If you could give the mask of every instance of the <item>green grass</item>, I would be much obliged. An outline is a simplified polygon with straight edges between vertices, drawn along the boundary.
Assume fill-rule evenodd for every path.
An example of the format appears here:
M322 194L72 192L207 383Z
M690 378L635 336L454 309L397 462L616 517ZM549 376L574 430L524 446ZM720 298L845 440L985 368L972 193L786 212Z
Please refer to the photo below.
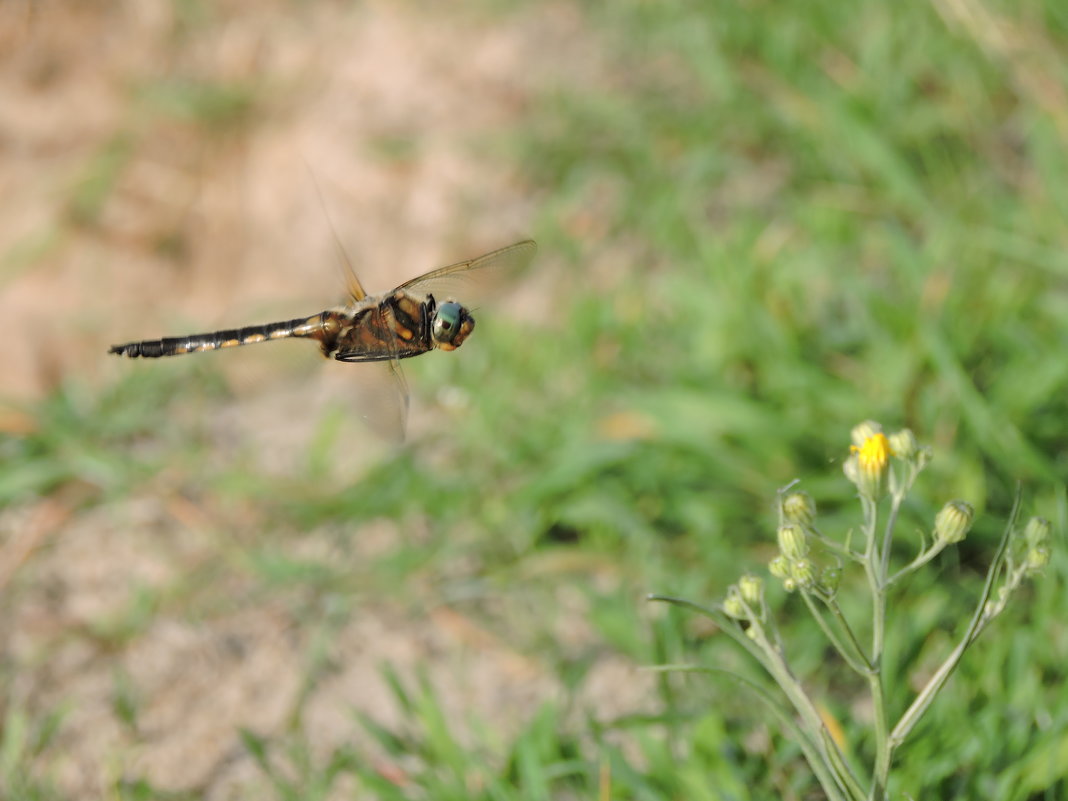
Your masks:
M1024 71L1039 70L1062 94L1068 82L1068 18L1058 2L989 5L1021 30L1029 55L995 53L924 3L691 4L670 2L587 4L580 11L592 47L608 60L603 82L567 82L539 97L518 129L494 144L519 166L541 211L536 225L542 266L562 272L553 321L532 328L490 320L458 357L421 360L407 372L416 394L448 382L471 389L470 406L444 429L404 449L361 482L338 488L322 478L330 457L325 434L309 455L309 473L282 478L213 460L193 416L167 417L195 392L159 371L118 384L94 399L66 389L37 412L37 433L0 443L0 500L54 493L89 476L88 504L142 487L166 468L222 505L250 503L256 535L228 565L262 593L345 617L371 597L419 608L445 599L482 620L517 649L541 655L576 690L599 653L621 654L636 664L683 661L736 666L738 658L682 614L649 614L638 599L648 590L712 600L744 570L760 568L771 555L775 489L798 476L817 499L827 527L856 525L850 488L840 474L850 426L867 417L912 428L935 448L935 462L919 484L928 504L906 510L917 528L948 498L965 497L981 511L976 533L893 599L897 620L887 657L901 672L900 713L910 672L933 662L967 615L1019 479L1030 512L1047 515L1061 533L1047 577L970 652L896 768L892 791L913 797L1056 798L1068 791L1068 711L1063 581L1068 422L1068 150L1059 93L1043 93ZM594 798L607 775L613 799L812 798L815 788L797 752L728 683L689 676L661 681L655 717L614 721L543 707L510 742L466 742L451 730L430 687L392 684L408 715L403 732L366 719L352 724L405 764L405 786L385 780L363 754L345 747L316 763L300 725L278 740L247 734L245 741L278 798L319 798L342 775L377 798ZM395 521L406 539L370 563L302 561L286 545L303 532L336 527L340 541L380 518ZM862 727L814 626L799 615L788 626L796 662L836 699L832 711L850 738ZM177 89L159 99L169 113L227 121L255 104L245 91ZM587 601L595 639L584 653L565 653L553 638L559 585L573 586ZM71 202L79 217L93 218L123 161L121 142L103 151ZM7 754L22 745L11 713L3 724ZM133 783L120 797L161 798L149 785ZM613 420L636 436L611 435Z

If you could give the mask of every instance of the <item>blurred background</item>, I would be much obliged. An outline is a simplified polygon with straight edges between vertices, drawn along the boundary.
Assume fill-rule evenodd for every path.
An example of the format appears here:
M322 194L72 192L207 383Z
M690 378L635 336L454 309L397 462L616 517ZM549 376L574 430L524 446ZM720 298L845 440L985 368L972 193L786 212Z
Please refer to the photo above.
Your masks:
M852 425L868 418L913 429L935 454L903 521L895 559L910 559L942 502L963 497L979 510L974 534L891 598L891 710L899 714L963 629L1020 481L1027 513L1048 516L1059 534L1051 566L971 652L901 757L892 791L917 797L1060 798L1068 793L1064 523L1068 425L1068 7L1054 0L809 3L566 2L268 2L6 0L0 6L0 511L0 795L10 798L425 798L804 799L821 797L799 754L728 680L657 675L639 668L672 661L746 669L710 626L643 601L649 591L714 602L743 571L762 572L774 552L775 490L796 478L818 500L822 529L844 534L860 517L842 468ZM478 311L479 328L462 350L408 361L412 408L407 444L390 448L360 423L360 368L323 361L309 342L290 341L154 363L107 356L109 344L312 315L343 297L341 248L371 291L529 236L539 240L537 260ZM870 708L794 600L775 591L797 668L865 763ZM863 595L847 577L842 606Z

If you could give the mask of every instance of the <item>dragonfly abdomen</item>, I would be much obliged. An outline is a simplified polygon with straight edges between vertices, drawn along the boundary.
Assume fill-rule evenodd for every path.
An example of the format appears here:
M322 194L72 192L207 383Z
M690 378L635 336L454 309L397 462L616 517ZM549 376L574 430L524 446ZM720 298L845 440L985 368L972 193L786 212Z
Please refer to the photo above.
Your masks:
M314 316L215 332L134 342L112 346L108 352L134 358L153 358L214 350L294 337L311 337L322 339L326 313L321 313Z

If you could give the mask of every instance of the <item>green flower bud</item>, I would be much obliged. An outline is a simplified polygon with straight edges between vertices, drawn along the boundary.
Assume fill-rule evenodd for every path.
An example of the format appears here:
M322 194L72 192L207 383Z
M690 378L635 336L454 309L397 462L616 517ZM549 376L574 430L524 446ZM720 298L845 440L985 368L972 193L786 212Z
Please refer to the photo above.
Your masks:
M778 528L778 542L781 553L788 561L792 562L802 558L808 553L808 547L806 535L803 529L798 525L788 524Z
M915 436L911 430L906 428L889 435L889 443L891 451L893 455L903 460L909 460L915 455L918 449L918 444Z
M780 555L773 558L769 564L769 571L772 576L779 579L786 579L789 575L789 564L784 556Z
M810 589L815 586L817 575L815 566L810 559L801 559L792 562L790 566L791 578L796 582L798 586L804 589Z
M1051 525L1049 521L1040 517L1031 517L1027 523L1024 532L1025 541L1032 547L1044 545L1049 539L1051 531Z
M1034 545L1029 548L1025 560L1025 568L1030 572L1036 572L1044 568L1049 563L1051 554L1048 546L1044 545Z
M821 590L828 595L834 595L839 587L842 575L842 571L841 567L836 566L826 568L822 571L819 582Z
M791 578L786 578L783 582L783 587L786 592L790 593L794 592L797 588L797 584L795 580Z
M812 525L816 512L815 502L807 492L800 491L792 493L785 497L782 503L783 516L786 522L806 526Z
M750 607L754 607L758 606L762 603L764 586L763 580L757 576L750 574L745 574L739 579L738 586L739 591L742 598Z
M727 597L723 603L723 611L730 617L743 620L747 618L745 607L739 594L736 588L732 587Z
M936 541L945 544L958 543L964 539L971 526L974 515L974 511L971 505L963 501L957 500L946 503L936 516L934 527L934 537Z

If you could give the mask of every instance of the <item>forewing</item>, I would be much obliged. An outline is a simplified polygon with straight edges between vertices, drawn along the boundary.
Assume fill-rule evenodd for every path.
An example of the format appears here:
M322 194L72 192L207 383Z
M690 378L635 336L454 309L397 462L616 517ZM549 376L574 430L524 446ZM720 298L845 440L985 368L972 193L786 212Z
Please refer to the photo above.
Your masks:
M332 222L328 207L314 172L311 168L310 164L306 164L322 210L328 222L337 253L338 263L343 267L346 288L351 301L358 302L367 297L367 293L358 278L352 264Z
M346 289L350 299L354 302L358 302L367 297L367 293L359 280L353 267L343 249L341 249L340 243L336 243L343 261L343 264Z
M436 269L402 284L401 288L418 295L431 294L439 301L454 300L472 308L479 306L484 300L495 275L505 275L523 270L530 262L536 251L536 243L531 240L525 240L474 258Z

